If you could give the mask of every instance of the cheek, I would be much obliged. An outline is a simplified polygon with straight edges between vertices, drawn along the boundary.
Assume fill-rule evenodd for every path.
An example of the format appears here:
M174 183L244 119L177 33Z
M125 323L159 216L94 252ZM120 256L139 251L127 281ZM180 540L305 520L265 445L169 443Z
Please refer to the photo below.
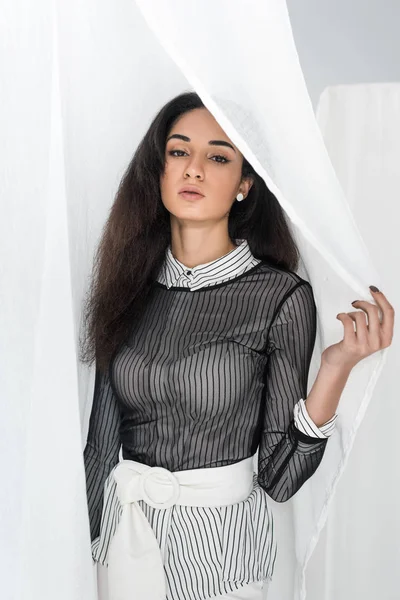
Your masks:
M178 184L177 183L179 179L178 175L174 173L174 169L167 165L166 165L163 173L160 177L159 183L160 187L160 191L162 198L163 202L168 209L171 209L175 201L176 189Z
M174 177L174 169L172 164L167 162L166 162L163 173L160 177L160 186L168 187L168 185L173 183L172 182Z
M166 165L163 172L160 176L160 181L159 179L161 189L165 189L168 185L168 183L170 179L170 172Z
M233 199L237 191L238 186L241 178L237 178L235 173L227 169L224 173L220 174L218 178L215 179L216 186L215 186L218 191L218 194L222 194L224 198L229 200Z

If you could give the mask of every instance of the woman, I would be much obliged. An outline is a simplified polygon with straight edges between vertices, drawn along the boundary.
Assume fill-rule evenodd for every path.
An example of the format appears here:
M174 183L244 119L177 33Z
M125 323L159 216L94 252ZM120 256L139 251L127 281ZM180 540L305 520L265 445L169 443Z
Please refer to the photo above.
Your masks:
M362 358L391 344L395 311L381 292L370 289L378 306L364 301L353 304L363 310L339 315L344 327L344 339L323 351L319 373L307 397L307 378L316 335L316 309L311 284L295 273L299 254L278 201L194 93L184 93L167 103L156 116L138 148L122 180L99 246L86 312L88 327L83 360L96 362L96 382L87 442L84 453L93 557L97 566L99 599L196 600L203 598L262 598L273 573L277 553L269 497L281 503L293 496L318 468L337 418L336 409L350 371ZM253 458L258 449L258 473L253 473ZM384 317L380 323L378 305Z

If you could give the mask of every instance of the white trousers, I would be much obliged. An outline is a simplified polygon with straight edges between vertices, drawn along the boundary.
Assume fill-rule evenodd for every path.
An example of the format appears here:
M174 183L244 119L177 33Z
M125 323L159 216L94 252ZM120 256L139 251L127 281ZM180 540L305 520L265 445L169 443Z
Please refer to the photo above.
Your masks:
M267 600L267 592L268 582L258 581L243 586L236 591L221 595L215 596L215 600ZM93 566L94 570L95 581L97 589L97 600L109 600L107 589L107 567L99 563L95 563Z

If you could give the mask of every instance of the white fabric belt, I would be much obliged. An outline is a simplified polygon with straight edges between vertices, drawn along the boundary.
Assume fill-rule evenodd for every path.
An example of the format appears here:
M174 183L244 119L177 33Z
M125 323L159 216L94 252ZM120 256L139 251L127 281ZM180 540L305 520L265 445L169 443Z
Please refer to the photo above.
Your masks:
M113 473L116 484L116 492L122 507L122 514L115 533L110 543L108 558L108 586L109 600L166 600L166 587L164 569L160 547L148 520L138 503L139 499L158 509L167 509L175 504L190 506L222 506L244 501L253 489L253 455L239 462L227 466L186 470L173 472L161 467L150 467L139 462L130 460L120 460Z

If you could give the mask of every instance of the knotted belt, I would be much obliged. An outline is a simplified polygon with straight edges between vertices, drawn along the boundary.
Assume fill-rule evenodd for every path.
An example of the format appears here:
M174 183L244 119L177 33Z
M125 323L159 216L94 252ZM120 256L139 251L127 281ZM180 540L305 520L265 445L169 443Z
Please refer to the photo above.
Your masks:
M109 600L165 600L166 594L165 575L161 550L152 528L137 500L143 500L152 507L159 509L167 509L176 504L190 506L222 506L244 501L253 489L253 455L239 462L227 466L186 470L173 472L161 467L152 467L133 460L120 460L113 473L116 484L116 492L122 508L122 513L115 533L110 543L108 557L108 586Z

